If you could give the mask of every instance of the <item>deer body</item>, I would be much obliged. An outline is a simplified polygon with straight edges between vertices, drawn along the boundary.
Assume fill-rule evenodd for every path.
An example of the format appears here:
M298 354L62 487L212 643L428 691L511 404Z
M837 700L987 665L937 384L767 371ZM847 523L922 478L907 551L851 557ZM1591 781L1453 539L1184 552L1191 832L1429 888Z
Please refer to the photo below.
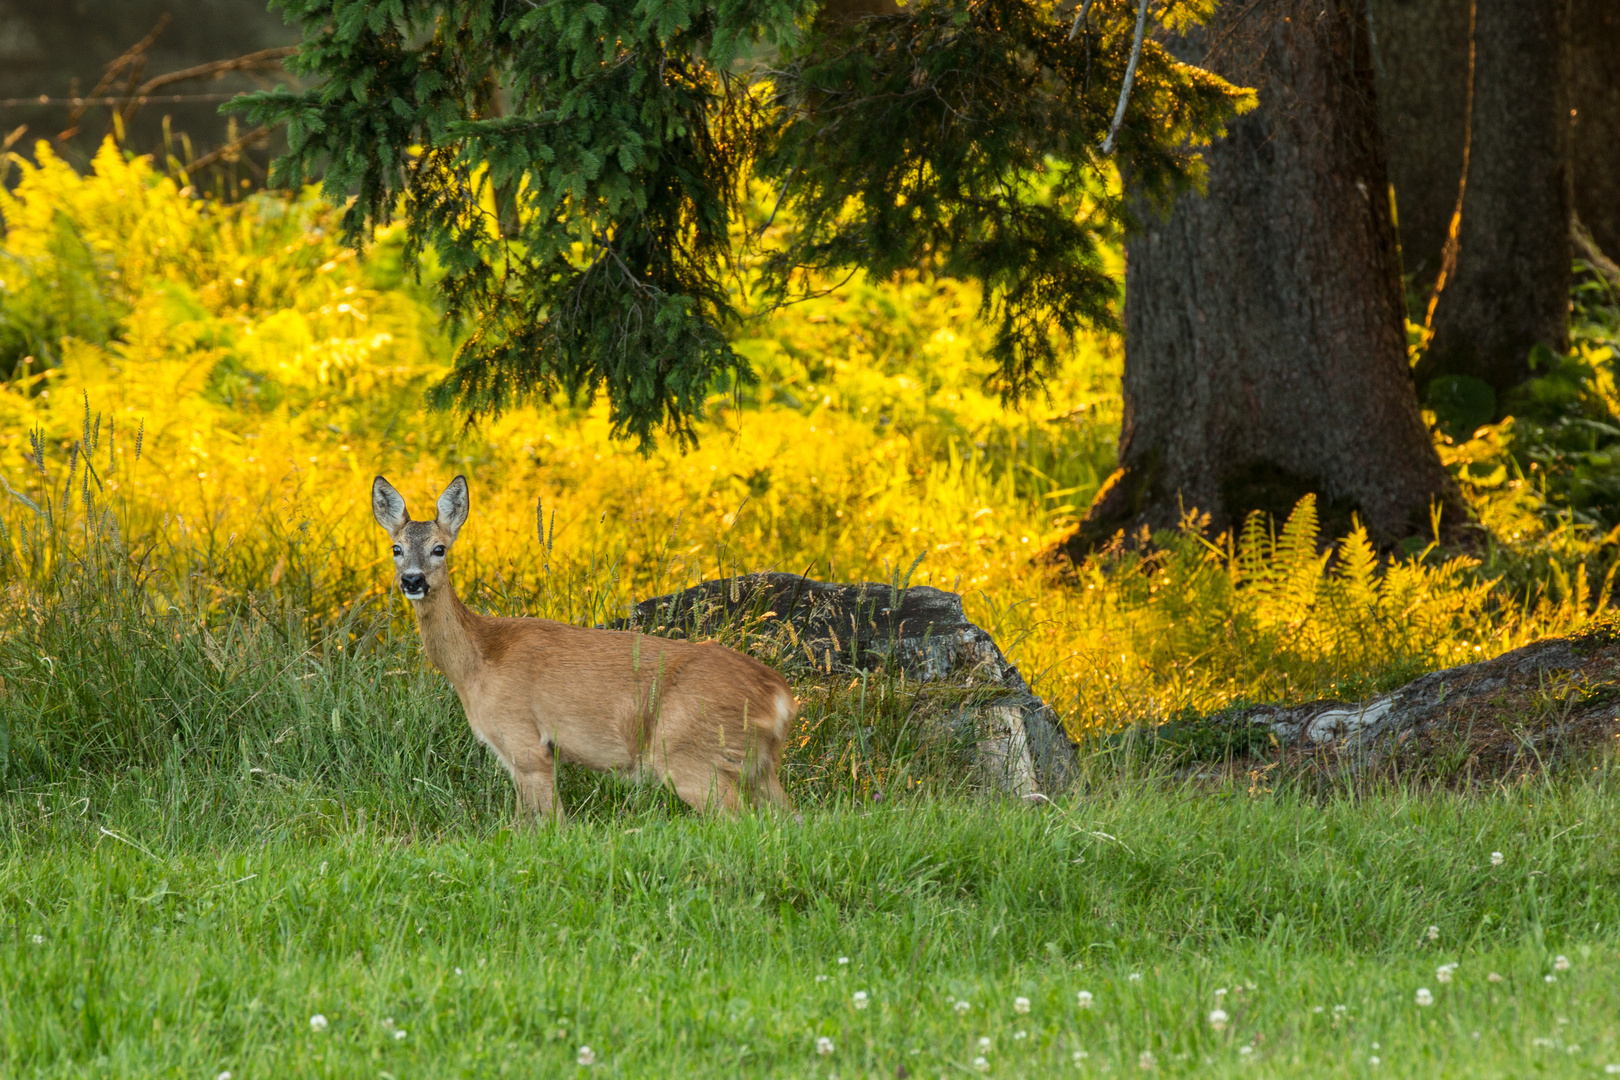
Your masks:
M786 805L777 772L797 705L785 680L767 665L717 644L674 640L636 633L583 628L544 619L487 617L468 610L451 587L444 559L467 514L466 482L458 476L440 499L433 522L411 522L399 494L380 476L373 485L374 512L393 540L399 585L412 602L428 656L455 687L473 732L509 769L526 812L561 817L555 790L555 766L560 759L602 771L651 774L673 785L682 800L699 809L740 807L744 790L755 800Z

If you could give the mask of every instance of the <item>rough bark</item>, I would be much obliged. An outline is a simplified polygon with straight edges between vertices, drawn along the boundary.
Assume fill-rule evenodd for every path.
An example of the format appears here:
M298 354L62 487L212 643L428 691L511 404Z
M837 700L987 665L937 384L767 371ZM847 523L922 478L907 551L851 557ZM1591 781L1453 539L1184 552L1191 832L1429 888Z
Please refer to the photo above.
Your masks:
M1472 108L1469 143L1455 251L1448 251L1440 286L1431 310L1432 339L1417 372L1420 387L1441 375L1469 376L1489 383L1499 396L1529 376L1529 351L1539 343L1560 351L1566 345L1569 289L1571 283L1568 60L1569 0L1479 0L1475 3Z
M1487 783L1558 771L1586 772L1614 745L1620 647L1611 631L1599 627L1572 638L1543 640L1489 660L1430 673L1394 691L1355 705L1330 700L1291 706L1261 706L1236 709L1199 720L1183 719L1151 730L1158 749L1200 762L1189 769L1195 775L1220 775L1222 751L1229 748L1234 760L1264 756L1276 762L1279 747L1290 766L1353 772L1395 770L1402 778Z
M1076 749L1052 710L1028 686L986 631L965 619L960 595L929 587L897 588L881 583L833 584L784 573L760 573L701 583L682 592L643 600L617 628L638 627L653 633L689 637L734 633L750 636L779 636L783 670L801 679L825 678L891 666L913 682L947 684L962 692L948 709L918 722L943 722L952 741L967 744L979 782L990 788L1024 796L1062 792L1072 783Z
M1571 151L1574 207L1579 218L1603 253L1613 260L1620 260L1620 4L1613 0L1574 0L1571 43L1571 107L1574 111Z
M1175 525L1185 507L1207 512L1218 529L1256 509L1282 518L1305 492L1318 493L1326 529L1343 531L1354 511L1381 542L1428 529L1431 502L1458 498L1422 422L1406 359L1402 299L1364 12L1355 1L1268 0L1257 5L1224 5L1210 27L1171 46L1184 58L1259 89L1259 105L1207 152L1207 196L1180 198L1167 218L1149 216L1127 247L1124 395L1120 464L1065 547L1073 559L1121 530Z
M1369 0L1377 99L1395 202L1403 272L1414 304L1411 317L1421 322L1436 278L1459 193L1467 134L1470 0Z

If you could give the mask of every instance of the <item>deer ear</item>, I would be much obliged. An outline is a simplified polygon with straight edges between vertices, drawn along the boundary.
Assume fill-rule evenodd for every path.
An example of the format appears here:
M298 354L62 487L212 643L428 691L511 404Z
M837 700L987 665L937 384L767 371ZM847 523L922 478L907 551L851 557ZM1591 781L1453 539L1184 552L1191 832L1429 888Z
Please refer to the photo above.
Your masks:
M372 494L372 504L375 518L380 525L391 534L410 520L404 499L385 478L379 476L374 479Z
M437 504L437 522L454 536L464 524L469 514L469 495L468 486L464 476L457 475L451 482L439 498Z

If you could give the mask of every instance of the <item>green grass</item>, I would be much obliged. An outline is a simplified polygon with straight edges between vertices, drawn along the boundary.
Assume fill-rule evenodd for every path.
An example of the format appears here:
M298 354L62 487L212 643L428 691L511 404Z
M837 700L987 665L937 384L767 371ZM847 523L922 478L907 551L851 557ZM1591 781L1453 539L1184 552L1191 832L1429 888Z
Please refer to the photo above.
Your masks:
M288 594L239 588L128 556L106 521L74 548L64 530L32 533L26 570L0 600L0 1077L232 1077L681 1076L931 1077L1006 1076L1140 1072L1294 1076L1595 1074L1620 1060L1620 777L1612 761L1485 793L1420 792L1371 779L1318 789L1256 777L1224 788L1141 775L1141 757L1089 747L1079 790L1049 807L994 799L964 788L956 748L927 729L950 697L880 672L796 685L805 705L783 772L801 815L702 819L660 790L565 770L566 829L512 830L512 785L471 736L448 684L426 669L414 632L363 600L319 619ZM578 605L596 580L558 575L535 596L468 589L478 602L588 621ZM1217 1006L1231 1018L1220 1032L1207 1019Z
M1620 815L1610 774L1482 796L1388 792L1318 799L1118 781L1052 807L926 796L878 806L833 800L805 807L803 823L777 815L708 821L624 789L616 813L583 813L563 831L505 829L506 806L472 807L428 833L412 826L448 796L418 785L304 783L177 765L11 790L1 804L0 1071L9 1076L563 1076L900 1076L973 1075L981 1055L993 1077L1137 1071L1144 1051L1163 1074L1334 1076L1382 1075L1457 1076L1591 1075L1620 1060L1620 867L1614 838ZM1219 1005L1232 1021L1218 1034L1206 1018ZM575 1064L582 1044L597 1054L589 1071ZM1450 984L1436 981L1437 965L1459 964Z

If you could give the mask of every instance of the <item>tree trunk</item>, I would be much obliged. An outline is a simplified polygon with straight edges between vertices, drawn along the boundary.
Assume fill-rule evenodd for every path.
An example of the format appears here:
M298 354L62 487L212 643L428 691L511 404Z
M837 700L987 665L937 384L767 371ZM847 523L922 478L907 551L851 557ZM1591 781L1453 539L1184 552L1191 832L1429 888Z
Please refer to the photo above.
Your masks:
M1611 259L1620 260L1620 4L1613 0L1574 0L1571 46L1571 108L1575 111L1571 152L1575 210L1598 246Z
M1470 0L1369 0L1377 98L1395 204L1403 270L1412 302L1411 318L1421 322L1440 269L1442 254L1457 201L1467 139Z
M1444 374L1483 379L1499 395L1529 377L1529 350L1538 343L1560 351L1567 344L1567 315L1571 280L1568 67L1569 0L1475 0L1471 129L1455 250L1448 253L1429 321L1433 334L1417 375L1421 386Z
M1237 524L1252 509L1283 517L1306 492L1318 493L1324 529L1342 534L1355 512L1381 543L1428 529L1431 502L1458 504L1455 486L1440 464L1418 409L1406 359L1402 300L1364 9L1357 0L1268 0L1222 6L1211 25L1172 46L1181 56L1260 90L1259 105L1207 152L1207 196L1184 196L1165 219L1149 217L1127 247L1124 413L1119 466L1065 546L1073 558L1124 529L1174 526L1184 508L1206 512L1217 529Z

